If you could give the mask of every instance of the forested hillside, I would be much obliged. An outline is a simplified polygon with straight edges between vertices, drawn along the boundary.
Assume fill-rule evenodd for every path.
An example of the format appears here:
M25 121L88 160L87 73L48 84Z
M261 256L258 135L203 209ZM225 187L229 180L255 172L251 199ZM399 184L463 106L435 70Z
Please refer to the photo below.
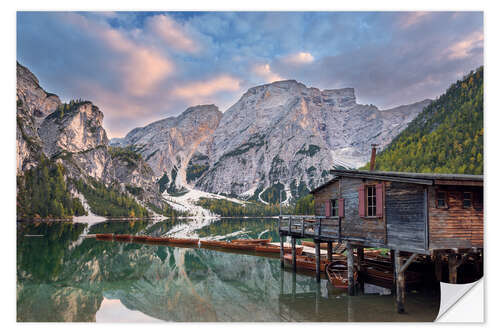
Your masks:
M422 172L472 174L483 174L483 66L476 70L451 86L445 93L429 105L410 123L408 127L395 138L388 147L377 156L375 169L387 171Z

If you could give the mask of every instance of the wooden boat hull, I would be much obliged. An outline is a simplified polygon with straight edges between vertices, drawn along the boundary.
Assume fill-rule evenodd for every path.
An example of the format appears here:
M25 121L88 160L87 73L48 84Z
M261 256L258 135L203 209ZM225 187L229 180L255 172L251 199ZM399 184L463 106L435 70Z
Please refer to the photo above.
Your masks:
M271 242L271 239L235 239L230 241L232 242L230 243L239 243L256 244L266 244Z
M296 258L296 263L297 267L309 270L316 270L316 265L315 258L312 258L304 256L298 255ZM292 264L293 264L293 259L292 254L284 254L284 259L287 263ZM328 262L325 260L321 260L320 263L320 271L325 271L325 268Z
M196 245L199 243L199 239L195 239L179 238L170 238L168 242L170 243L177 244L195 245Z
M96 234L96 239L113 239L113 234L109 233L105 234Z
M259 245L255 247L255 251L257 252L272 253L280 253L280 246L272 245ZM300 256L303 252L303 247L296 247L296 254ZM292 253L292 248L290 247L284 247L284 253Z
M128 234L118 234L114 235L115 240L126 241L128 241L132 239L132 236Z
M307 241L303 241L302 240L301 245L309 247L315 248L315 243L313 242ZM327 249L327 243L321 243L320 245L320 249L328 250ZM333 244L333 246L334 248L336 244Z
M236 243L229 243L229 242L223 247L230 249L241 250L250 251L255 250L258 245L259 244L250 244L240 243L234 242Z
M136 236L132 236L132 240L135 241L146 241L150 238L149 236L141 235L134 235Z
M348 270L346 262L342 260L334 260L326 266L325 270L329 280L332 285L337 288L344 289L348 288ZM356 282L358 277L358 273L354 267L353 278L354 276L354 282Z
M218 247L222 247L222 248L226 246L227 242L226 241L208 240L200 240L200 244L204 246Z
M146 240L149 242L158 243L168 243L170 240L170 238L166 237L150 237Z

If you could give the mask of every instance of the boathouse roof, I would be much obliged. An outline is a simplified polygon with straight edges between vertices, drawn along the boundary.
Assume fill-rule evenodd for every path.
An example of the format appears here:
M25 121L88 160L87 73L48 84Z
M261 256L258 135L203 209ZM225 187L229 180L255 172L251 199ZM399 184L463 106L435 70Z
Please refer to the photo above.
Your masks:
M453 174L420 173L377 171L349 170L342 169L334 169L329 171L335 177L327 182L312 190L310 193L314 193L329 185L341 177L381 180L420 184L425 185L452 185L475 186L483 186L483 175Z

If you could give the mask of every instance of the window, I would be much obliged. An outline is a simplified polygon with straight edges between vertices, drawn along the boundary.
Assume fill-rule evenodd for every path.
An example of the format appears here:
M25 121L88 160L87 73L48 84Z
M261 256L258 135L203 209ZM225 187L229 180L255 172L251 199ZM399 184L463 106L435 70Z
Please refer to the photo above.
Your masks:
M464 192L463 195L463 208L471 208L472 206L472 193L470 192Z
M377 216L376 213L376 188L377 187L369 185L371 186L366 186L367 204L367 217L373 217Z
M438 191L436 195L437 199L436 201L437 203L437 208L447 208L446 199L446 192L442 191Z
M358 191L358 198L359 202L358 206L359 216L362 217L368 217L372 218L375 217L379 218L383 217L384 213L384 183L378 183L380 184L366 185L363 184L359 186ZM341 210L341 214L343 213L342 208L342 203L340 203Z
M338 205L338 201L337 199L333 199L332 201L331 199L331 216L339 216Z

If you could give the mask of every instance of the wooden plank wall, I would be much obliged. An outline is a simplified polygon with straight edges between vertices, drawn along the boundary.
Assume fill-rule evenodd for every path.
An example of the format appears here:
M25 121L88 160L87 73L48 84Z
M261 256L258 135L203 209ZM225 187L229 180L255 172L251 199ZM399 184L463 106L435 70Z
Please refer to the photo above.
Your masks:
M386 196L385 207L387 226L387 242L390 247L406 250L425 250L426 229L425 202L425 188L423 185L395 182L386 182Z
M314 194L315 206L315 215L323 215L322 205L320 204L327 200L335 198L344 198L345 208L344 215L346 216L342 219L341 226L341 233L343 237L351 237L365 239L371 242L384 243L386 234L385 229L385 223L384 218L363 218L359 216L358 209L358 187L363 183L362 179L350 178L341 178L340 183L340 197L339 194L339 181L334 182ZM378 182L370 182L370 184L375 184Z
M484 227L483 218L483 204L482 187L464 186L442 186L437 186L429 187L428 197L429 203L429 249L439 249L483 247L483 231ZM436 192L441 189L447 193L447 200L448 208L436 208ZM463 192L473 192L473 208L463 208Z

